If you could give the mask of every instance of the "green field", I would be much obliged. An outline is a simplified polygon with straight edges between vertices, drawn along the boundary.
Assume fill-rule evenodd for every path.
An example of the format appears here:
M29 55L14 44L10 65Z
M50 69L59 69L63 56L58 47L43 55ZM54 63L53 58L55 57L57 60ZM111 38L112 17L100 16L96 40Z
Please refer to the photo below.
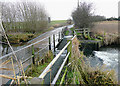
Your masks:
M65 20L53 20L55 21L51 21L50 25L61 24L66 24L67 21Z

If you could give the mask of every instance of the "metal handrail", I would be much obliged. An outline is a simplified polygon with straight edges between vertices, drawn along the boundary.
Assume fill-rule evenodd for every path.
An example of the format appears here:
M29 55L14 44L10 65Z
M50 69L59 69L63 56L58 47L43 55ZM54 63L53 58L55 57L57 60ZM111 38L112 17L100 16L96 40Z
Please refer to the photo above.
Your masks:
M51 84L53 84L53 86L56 82L64 66L70 54L70 52L69 52L64 60L64 62L62 64L55 77Z
M70 44L70 40L65 46L59 53L50 63L42 73L39 77L40 78L44 78L44 77L50 69L53 64L54 66L54 64L60 56L68 46Z
M58 54L50 63L41 74L39 77L40 78L42 78L43 79L49 71L51 69L52 65L54 65L57 60L61 55L64 51L69 45L71 42L76 36L76 35L71 39L72 40L68 42L64 47ZM70 52L69 52L66 57L62 64L55 77L53 81L52 80L52 84L55 84L64 66L65 62L66 62L68 57L70 54Z
M32 46L48 38L49 38L49 36L45 38L34 43L22 48L18 50L14 51L16 53L22 50ZM10 53L5 55L1 57L0 56L0 60L13 54L13 52Z
M46 45L45 47L34 53L36 54L45 49L50 45Z
M18 50L14 51L14 53L16 53L22 50L30 47L46 39L50 37L51 35L43 39L31 44L24 47ZM13 54L13 52L10 53L0 57L0 60ZM57 38L56 40L58 40ZM63 26L63 28L64 28L64 27Z

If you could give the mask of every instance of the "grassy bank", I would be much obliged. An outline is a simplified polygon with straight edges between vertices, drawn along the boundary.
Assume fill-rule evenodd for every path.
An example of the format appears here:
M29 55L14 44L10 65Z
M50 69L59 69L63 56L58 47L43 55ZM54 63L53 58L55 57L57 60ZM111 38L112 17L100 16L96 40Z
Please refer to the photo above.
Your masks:
M102 21L104 22L99 22L95 23L95 25L92 29L91 27L91 31L95 34L94 37L97 38L95 37L100 36L104 38L104 44L106 45L115 44L119 44L120 43L118 39L119 39L118 32L118 21Z
M106 33L110 33L114 34L118 33L118 21L104 21L100 22L96 22L94 27L91 29L93 33L94 32L100 34L104 34L104 31Z
M76 37L73 41L73 46L75 47L73 47L71 56L69 60L69 64L71 64L67 67L66 66L65 69L67 68L67 72L66 74L67 74L63 80L61 79L62 77L62 73L57 83L58 84L60 84L62 80L62 84L67 84L84 85L82 84L87 85L91 85L89 86L96 85L110 85L117 84L117 80L115 79L117 79L115 75L115 71L113 70L109 71L104 69L106 68L104 67L99 68L94 68L90 67L89 63L87 63L82 59L88 59L84 56L83 52L80 52L79 49L79 43L80 43L77 39ZM64 70L62 72L64 75L65 71L66 70Z
M67 20L58 20L54 21L51 21L51 22L48 27L47 29L44 29L39 32L31 33L24 32L20 32L8 31L7 35L9 40L11 44L21 44L26 42L44 33L48 31L52 30L56 27L59 27L67 24L66 21ZM3 36L3 42L6 42L5 38ZM24 30L23 29L23 31L24 31Z
M53 20L55 21L51 21L50 26L54 27L54 28L63 26L67 25L67 21L65 20Z
M9 41L11 44L19 44L24 43L32 39L33 38L37 37L37 34L27 33L10 33L8 34L7 34ZM3 37L2 39L4 40L2 41L7 43L5 38Z
M38 62L36 60L36 65L32 66L34 65L29 66L27 70L25 72L27 76L34 77L39 77L39 76L47 66L52 60L53 59L53 55L52 51L49 51L47 54L46 56L45 54L45 58L44 56L42 60Z

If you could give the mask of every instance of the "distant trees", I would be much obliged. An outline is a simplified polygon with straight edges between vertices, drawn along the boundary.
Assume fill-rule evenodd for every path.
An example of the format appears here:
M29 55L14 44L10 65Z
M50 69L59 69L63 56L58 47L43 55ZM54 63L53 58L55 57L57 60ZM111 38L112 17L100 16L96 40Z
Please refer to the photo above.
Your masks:
M48 16L45 10L40 4L41 3L31 2L26 2L12 3L2 2L2 17L3 25L5 29L8 33L9 31L20 32L33 32L31 33L39 32L44 29L47 28L48 22Z
M67 24L72 24L72 19L67 19Z
M93 7L91 3L81 2L83 3L78 4L78 6L72 13L73 22L74 22L76 28L88 28L94 26L94 22L103 21L107 21L105 20L110 21L116 20L120 21L120 17L116 18L114 17L108 18L104 17L106 16L94 15L93 11Z
M95 15L94 17L93 15L94 22L103 21L107 20L106 19L106 17L105 16Z
M119 18L112 17L110 18L105 19L108 21L119 20L120 18L118 17Z
M72 13L72 17L76 27L79 28L86 28L94 26L93 25L94 20L93 19L93 14L92 9L93 11L92 6L92 4L90 3L82 2L84 3L80 3L80 4Z

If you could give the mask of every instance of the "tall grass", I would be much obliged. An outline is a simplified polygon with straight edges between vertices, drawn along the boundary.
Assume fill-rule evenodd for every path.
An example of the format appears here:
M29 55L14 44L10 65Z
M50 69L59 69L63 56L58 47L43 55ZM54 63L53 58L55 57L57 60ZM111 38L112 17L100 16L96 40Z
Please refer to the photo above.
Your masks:
M120 36L119 38L118 27L118 21L106 21L102 22L99 22L95 23L94 29L93 27L91 30L92 32L98 36L98 35L103 37L104 41L104 44L107 45L114 44L112 43L116 44L120 43L119 40Z
M72 54L70 60L71 65L70 66L68 69L67 78L70 78L63 84L79 84L94 85L106 85L117 84L116 76L114 70L109 71L107 70L105 71L104 67L102 68L94 68L90 67L90 65L84 61L84 58L86 58L83 53L84 52L80 52L79 49L79 42L76 37L73 41L73 45Z

